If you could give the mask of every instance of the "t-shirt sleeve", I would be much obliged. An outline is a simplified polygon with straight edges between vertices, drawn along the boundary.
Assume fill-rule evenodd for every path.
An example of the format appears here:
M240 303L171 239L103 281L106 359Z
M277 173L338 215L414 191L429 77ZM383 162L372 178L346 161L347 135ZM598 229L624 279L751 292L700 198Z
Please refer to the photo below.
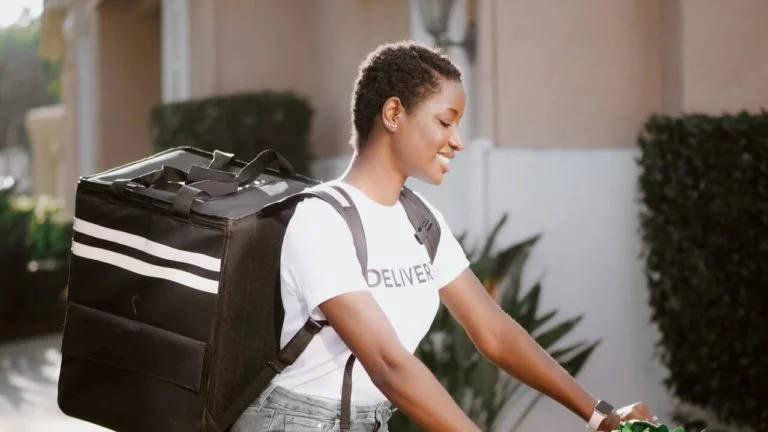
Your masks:
M281 271L291 279L298 295L305 300L310 314L314 314L317 307L324 302L339 295L355 291L367 291L368 287L362 274L355 250L351 233L343 219L330 205L318 199L308 199L299 204L286 230L281 253Z
M439 290L457 278L470 264L465 252L447 223L442 213L422 196L417 194L422 199L432 212L437 220L441 228L441 236L434 262L433 268L438 288Z

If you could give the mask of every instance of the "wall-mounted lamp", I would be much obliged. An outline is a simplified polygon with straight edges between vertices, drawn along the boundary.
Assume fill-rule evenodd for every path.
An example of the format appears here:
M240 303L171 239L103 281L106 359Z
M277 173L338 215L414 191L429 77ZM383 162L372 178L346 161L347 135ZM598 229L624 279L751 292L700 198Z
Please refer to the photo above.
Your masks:
M463 48L470 63L474 63L476 52L477 32L476 9L476 0L467 0L467 26L465 33L464 40L460 41L454 41L449 39L447 33L450 16L456 2L456 0L416 0L418 6L419 14L427 32L433 37L437 46L441 48L446 48L452 46L457 46Z

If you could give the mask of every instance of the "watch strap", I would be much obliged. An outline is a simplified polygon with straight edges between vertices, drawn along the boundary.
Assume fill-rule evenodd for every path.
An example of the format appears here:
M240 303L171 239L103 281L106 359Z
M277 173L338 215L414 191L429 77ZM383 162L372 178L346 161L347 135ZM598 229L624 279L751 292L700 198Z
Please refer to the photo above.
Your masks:
M596 410L594 410L592 415L587 425L588 429L593 432L597 432L597 430L600 425L607 417L607 415L600 412Z
M610 403L600 400L596 404L587 426L588 429L594 432L596 432L601 423L613 412L614 408Z

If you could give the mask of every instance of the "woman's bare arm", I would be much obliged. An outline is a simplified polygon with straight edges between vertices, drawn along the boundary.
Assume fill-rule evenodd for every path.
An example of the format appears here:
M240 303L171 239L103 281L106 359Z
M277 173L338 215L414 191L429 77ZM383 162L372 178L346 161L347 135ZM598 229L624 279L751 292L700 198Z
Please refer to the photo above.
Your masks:
M597 401L594 397L581 386L514 320L491 298L473 272L467 269L456 279L441 290L441 299L454 318L463 326L481 353L491 361L524 383L557 401L587 422Z
M464 413L425 365L403 347L390 323L371 295L365 292L352 292L329 299L320 305L321 310L331 325L354 354L372 379L375 385L401 410L414 422L428 431L480 431Z

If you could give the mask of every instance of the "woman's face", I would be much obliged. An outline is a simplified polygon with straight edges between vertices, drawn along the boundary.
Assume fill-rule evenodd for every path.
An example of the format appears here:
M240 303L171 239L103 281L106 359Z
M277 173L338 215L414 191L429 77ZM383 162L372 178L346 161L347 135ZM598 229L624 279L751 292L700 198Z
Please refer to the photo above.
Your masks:
M435 185L441 184L454 156L464 148L460 135L458 126L465 110L465 94L463 86L460 82L443 80L439 91L430 98L424 101L412 112L399 115L395 118L394 143L395 156L401 163L401 167L408 177L414 177Z

